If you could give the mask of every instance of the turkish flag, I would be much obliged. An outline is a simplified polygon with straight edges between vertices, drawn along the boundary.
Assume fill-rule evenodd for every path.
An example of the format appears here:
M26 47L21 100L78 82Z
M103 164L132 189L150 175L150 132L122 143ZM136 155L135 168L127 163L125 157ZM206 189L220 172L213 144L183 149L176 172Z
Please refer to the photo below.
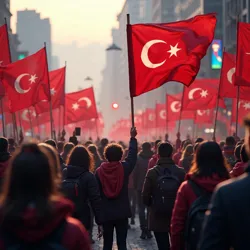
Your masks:
M223 66L221 72L220 87L220 91L219 95L220 97L233 98L237 98L237 86L234 85L235 79L235 71L236 63L235 56L224 51L223 56ZM240 99L246 100L250 100L250 91L248 87L241 86L240 89Z
M155 109L153 109L147 108L143 114L142 113L143 121L143 128L155 128L156 126L156 113Z
M244 118L246 118L244 117L250 113L250 102L248 101L239 100L238 111L238 123L242 123ZM232 122L236 122L237 117L236 116L237 104L237 100L235 99L233 99L232 106Z
M182 95L181 93L174 96L168 95L167 96L167 117L168 121L176 121L180 120L181 102ZM182 111L181 119L183 120L186 119L194 119L195 115L196 114L192 111Z
M156 107L156 127L159 128L166 128L167 113L166 112L166 104L158 104L157 102Z
M195 117L195 124L213 124L214 122L214 110L197 110Z
M250 67L250 42L249 44L250 38L250 24L246 23L239 22L238 24L237 39L237 47L236 66L235 81L235 85L242 86L246 86L250 87L250 77L249 73Z
M165 83L171 81L176 81L188 86L193 82L200 68L200 61L206 54L206 52L213 39L216 22L215 14L209 14L205 15L200 15L190 19L173 23L161 24L136 24L127 26L128 44L129 74L130 72L130 93L131 97L137 96L159 87Z
M33 107L28 108L30 109L26 109L19 111L20 113L20 117L22 128L23 128L25 132L26 131L31 129L31 126L34 127L37 125L36 117L36 113Z
M50 88L51 99L52 105L52 109L56 109L60 107L62 105L64 105L65 99L65 75L66 67L65 67L52 71L49 72ZM43 101L36 104L35 107L36 113L39 114L50 111L50 105L49 101L45 100L43 100Z
M48 69L47 63L46 52L45 47L36 53L30 56L16 62L6 65L8 66L1 67L3 71L1 79L4 85L7 96L8 95L10 106L10 111L15 112L32 106L43 100L50 100L49 84Z
M211 109L216 107L218 94L219 80L215 79L196 79L193 84L189 87L185 87L184 91L183 106L183 110L204 110ZM226 108L224 101L220 99L219 103L219 107Z
M85 120L89 120L93 118L98 118L97 110L95 100L93 87L76 92L70 93L65 95L65 124L69 124Z

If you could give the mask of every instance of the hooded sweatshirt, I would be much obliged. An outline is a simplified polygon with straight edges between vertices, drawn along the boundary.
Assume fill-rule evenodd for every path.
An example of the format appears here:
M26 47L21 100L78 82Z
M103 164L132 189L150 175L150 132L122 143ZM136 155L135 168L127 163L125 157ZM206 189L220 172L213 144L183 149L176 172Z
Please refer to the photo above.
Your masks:
M124 170L121 162L105 162L101 164L101 165L97 170L98 175L102 186L104 195L109 199L113 199L119 196L120 193L123 186L124 180Z
M87 231L79 221L68 216L73 212L73 207L72 203L65 199L61 198L53 203L52 213L51 216L42 220L37 217L36 209L30 206L26 208L22 215L22 223L16 225L16 221L9 221L4 226L4 232L8 232L13 235L25 242L30 243L36 242L41 240L55 231L61 224L66 219L66 225L65 225L61 243L63 247L69 250L80 250L84 249L89 250L91 249L89 241L89 237ZM5 250L3 235L0 234L0 249ZM0 209L0 218L2 217L2 213Z

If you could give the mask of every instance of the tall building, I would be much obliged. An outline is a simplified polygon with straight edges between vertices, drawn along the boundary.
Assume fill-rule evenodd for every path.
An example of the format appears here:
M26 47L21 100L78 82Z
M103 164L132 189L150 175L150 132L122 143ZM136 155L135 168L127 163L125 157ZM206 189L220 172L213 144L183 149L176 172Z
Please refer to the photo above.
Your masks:
M152 21L155 23L164 23L171 22L175 21L176 18L174 10L175 6L175 2L178 0L152 0Z
M223 0L223 15L224 31L223 42L224 40L224 45L227 51L234 54L236 53L236 39L237 19L237 15L240 21L249 23L250 21L250 1L248 0Z
M51 28L50 19L46 18L42 19L40 13L38 13L34 10L25 9L17 12L17 23L16 28L19 39L21 43L20 48L22 50L28 51L29 54L33 54L44 46L44 42L46 42L46 46L47 52L49 69L52 67L52 49L51 32Z

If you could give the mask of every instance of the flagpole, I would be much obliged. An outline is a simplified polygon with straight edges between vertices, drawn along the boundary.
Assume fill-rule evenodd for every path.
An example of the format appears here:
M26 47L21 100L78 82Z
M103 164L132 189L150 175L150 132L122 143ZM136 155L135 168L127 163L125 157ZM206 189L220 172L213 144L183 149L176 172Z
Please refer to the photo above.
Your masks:
M180 132L181 124L182 116L183 108L184 96L185 86L183 86L183 92L181 102L180 114L178 128L178 135Z
M65 126L65 100L66 86L66 79L67 65L67 61L65 61L65 76L64 91L64 99L63 114L63 130Z
M157 108L157 102L156 100L155 107L155 125L156 139L158 136L158 121Z
M136 126L135 125L134 118L134 96L133 98L130 94L131 106L131 117L132 127ZM130 56L129 45L129 40L128 31L127 33L127 39L128 53L128 57ZM132 65L129 65L129 76L130 80L128 81L131 81L132 71L131 69ZM127 14L127 25L130 25L130 14Z
M54 135L53 125L53 121L52 106L52 102L51 93L50 88L51 90L49 75L48 77L49 93L49 101L50 111L49 109L50 114L50 118L51 134L51 139L53 139ZM49 73L48 61L47 57L47 53L46 42L44 42L45 51L46 53L46 58L47 70Z
M168 124L168 111L167 113L168 109L167 103L168 105L167 100L167 94L166 96L166 132L168 135L168 129L169 131Z
M193 138L192 137L193 141L196 141L194 139L195 138L195 134L196 122L197 115L197 111L196 110L194 119L193 124L193 129L192 133L193 131L192 136Z
M1 109L1 113L2 117L1 118L2 122L3 136L6 137L6 133L5 130L6 132L5 127L5 121L3 109L3 97L1 97L0 100Z
M98 140L99 137L99 133L97 123L97 119L99 118L96 118L95 121L95 125L97 137Z
M30 108L28 108L29 122L30 123L31 135L33 139L34 137L33 125L32 122L31 117Z

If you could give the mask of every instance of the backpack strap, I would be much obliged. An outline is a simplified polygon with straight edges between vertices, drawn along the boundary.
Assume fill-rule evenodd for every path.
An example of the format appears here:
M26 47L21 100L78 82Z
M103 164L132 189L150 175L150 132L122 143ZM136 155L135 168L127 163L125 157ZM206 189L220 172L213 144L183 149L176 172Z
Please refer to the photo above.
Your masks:
M207 192L193 181L192 180L188 180L188 182L196 196L199 197L207 193Z

